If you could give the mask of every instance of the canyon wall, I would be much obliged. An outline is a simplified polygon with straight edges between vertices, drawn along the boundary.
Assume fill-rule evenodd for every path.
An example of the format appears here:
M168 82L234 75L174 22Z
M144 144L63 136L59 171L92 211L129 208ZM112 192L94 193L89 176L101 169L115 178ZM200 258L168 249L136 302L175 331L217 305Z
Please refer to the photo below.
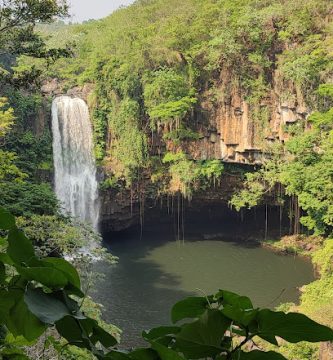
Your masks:
M218 159L226 163L254 165L261 164L268 145L274 142L284 142L288 137L287 127L300 121L305 123L310 111L307 107L302 93L293 83L284 81L280 73L276 70L272 72L270 88L258 104L249 100L239 85L232 81L229 71L222 71L215 81L214 94L209 90L202 90L199 98L199 102L187 120L190 125L199 135L198 140L182 141L180 146L192 159L197 160ZM101 220L102 228L106 231L117 231L139 223L144 209L156 206L157 201L151 188L150 179L143 176L142 184L135 185L131 190L125 189L119 190L111 189L101 191ZM220 184L203 192L199 192L194 195L195 199L200 199L205 205L210 201L220 201L227 204L233 191L241 184L241 178L225 173L222 178ZM83 98L86 102L94 88L91 84L64 91L61 83L54 79L42 87L43 95L54 97L62 94ZM164 132L163 127L153 138L149 132L150 150L151 154L157 154L176 149L179 145L175 146L173 142L161 139ZM104 178L103 167L100 167L98 177L101 182ZM265 109L265 117L258 117L258 109ZM113 129L108 129L111 134Z
M186 147L194 159L220 159L226 162L245 164L261 164L266 148L269 144L276 141L283 142L288 139L287 127L300 121L305 122L311 110L306 105L304 97L299 88L289 81L284 81L278 70L272 73L271 87L267 92L265 96L256 107L247 100L244 92L238 84L234 85L229 72L223 71L216 83L215 95L217 99L213 102L211 93L207 91L202 94L202 100L191 121L195 123L201 135L200 139ZM263 119L256 114L256 110L262 108L268 113Z

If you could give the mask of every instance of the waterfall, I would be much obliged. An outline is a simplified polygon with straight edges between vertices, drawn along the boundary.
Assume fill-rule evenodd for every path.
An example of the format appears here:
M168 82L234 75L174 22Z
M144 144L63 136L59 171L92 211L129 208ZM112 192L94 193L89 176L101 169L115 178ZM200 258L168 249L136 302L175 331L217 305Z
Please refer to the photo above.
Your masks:
M96 178L96 169L93 151L93 136L88 107L86 103L80 98L72 98L68 96L61 96L54 99L52 106L53 158L54 156L55 182L55 192L61 204L64 213L68 213L79 220L90 223L96 230L98 225L99 212L98 191L98 184Z

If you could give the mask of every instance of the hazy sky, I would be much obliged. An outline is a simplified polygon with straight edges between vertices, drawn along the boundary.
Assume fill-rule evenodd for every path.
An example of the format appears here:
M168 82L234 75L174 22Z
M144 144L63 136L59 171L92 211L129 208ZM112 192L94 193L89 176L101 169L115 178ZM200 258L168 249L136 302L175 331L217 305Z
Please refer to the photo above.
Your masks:
M68 3L71 4L71 9L70 11L73 16L73 22L81 22L85 20L93 19L97 19L105 17L111 13L122 5L128 5L134 2L134 0L69 0Z

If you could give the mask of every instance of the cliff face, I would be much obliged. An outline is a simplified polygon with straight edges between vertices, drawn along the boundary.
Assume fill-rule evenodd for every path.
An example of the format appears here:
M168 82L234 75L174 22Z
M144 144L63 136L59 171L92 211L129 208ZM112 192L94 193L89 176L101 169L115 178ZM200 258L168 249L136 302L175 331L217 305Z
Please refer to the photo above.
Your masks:
M310 111L306 104L302 91L296 85L289 81L285 81L279 71L272 71L270 88L266 93L264 98L260 100L259 109L265 109L266 115L260 118L254 105L248 100L244 91L241 87L233 82L230 74L227 70L223 70L215 81L215 92L213 101L211 90L203 91L200 97L199 104L192 113L188 121L199 134L199 139L195 141L183 141L181 145L194 160L220 159L226 162L252 164L261 164L267 144L275 141L282 142L288 139L288 126L300 121L305 123ZM54 97L63 94L62 84L55 79L42 86L42 94ZM82 87L77 87L64 91L67 95L80 97L86 101L95 87L91 84L87 84ZM165 147L170 150L174 147L171 142L162 140L162 136L151 138L152 152L157 153L157 148ZM112 133L112 129L108 129L108 133ZM164 134L162 127L160 135Z
M101 229L105 232L120 231L132 226L137 225L156 216L166 216L164 212L159 210L169 208L169 215L177 211L179 198L176 196L163 196L159 198L150 195L148 191L149 182L147 180L145 184L148 188L135 188L131 190L126 189L101 191L100 195L101 201L101 219L100 217ZM221 204L227 206L229 200L233 192L240 184L240 177L234 176L226 173L221 179L220 183L210 189L196 193L194 197L191 201L183 201L182 204L187 210L196 209L198 212L202 208L210 204Z
M203 94L203 100L194 115L194 121L201 135L201 139L187 148L194 159L220 159L226 162L253 164L260 164L265 153L265 149L268 144L276 141L283 142L288 138L287 127L299 121L305 122L310 112L305 103L303 94L293 83L284 81L279 72L275 71L272 75L271 89L267 92L265 97L260 101L259 108L265 111L265 116L258 116L254 105L248 100L240 87L232 84L232 80L227 72L222 72L216 86L217 101L211 102L209 92Z
M188 120L192 128L200 135L197 141L182 141L180 145L175 146L172 142L163 140L162 136L165 129L161 128L158 135L150 138L150 153L157 154L176 149L180 147L194 160L208 160L216 159L229 163L256 165L262 162L268 144L274 142L283 142L288 138L287 127L299 121L305 123L310 111L307 107L302 93L293 83L284 81L278 71L273 72L270 87L258 105L254 105L247 98L241 87L233 82L228 71L222 71L215 81L215 92L213 100L210 90L203 90L200 96L200 101ZM112 189L101 191L101 218L102 228L107 231L117 231L139 223L144 209L155 207L157 201L151 187L150 179L143 176L142 183L130 190L116 190ZM220 185L203 193L195 193L194 198L206 205L210 201L219 201L227 204L233 191L240 184L241 179L234 176L223 175ZM64 92L57 80L53 80L43 86L42 91L45 95L54 97ZM93 85L86 85L82 88L78 87L68 90L66 95L82 97L86 102L93 89ZM258 110L265 110L265 116L258 117ZM104 177L104 172L102 167L99 175L101 182ZM107 131L112 134L112 128Z

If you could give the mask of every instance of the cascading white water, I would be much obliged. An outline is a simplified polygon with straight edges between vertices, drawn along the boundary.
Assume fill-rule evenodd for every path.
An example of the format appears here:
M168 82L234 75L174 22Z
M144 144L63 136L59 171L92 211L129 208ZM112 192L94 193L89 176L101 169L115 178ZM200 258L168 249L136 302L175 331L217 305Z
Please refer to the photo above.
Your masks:
M82 221L90 223L96 230L98 225L99 212L98 191L98 184L96 178L96 168L93 153L93 139L92 126L90 120L88 106L82 99L65 96L61 96L54 99L52 106L53 155L54 157L55 181L55 191L65 213L68 213Z

